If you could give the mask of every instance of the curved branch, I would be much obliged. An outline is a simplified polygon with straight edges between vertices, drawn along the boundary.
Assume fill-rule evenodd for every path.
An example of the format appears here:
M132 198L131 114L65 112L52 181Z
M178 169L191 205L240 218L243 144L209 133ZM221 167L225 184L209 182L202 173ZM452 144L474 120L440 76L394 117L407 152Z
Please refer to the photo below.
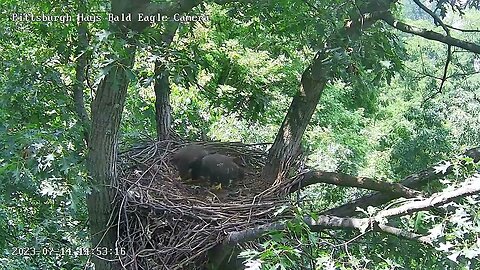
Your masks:
M427 13L434 19L435 24L440 25L444 30L449 37L450 35L449 30L447 26L444 23L434 12L429 9L418 0L413 0L417 6L418 6Z

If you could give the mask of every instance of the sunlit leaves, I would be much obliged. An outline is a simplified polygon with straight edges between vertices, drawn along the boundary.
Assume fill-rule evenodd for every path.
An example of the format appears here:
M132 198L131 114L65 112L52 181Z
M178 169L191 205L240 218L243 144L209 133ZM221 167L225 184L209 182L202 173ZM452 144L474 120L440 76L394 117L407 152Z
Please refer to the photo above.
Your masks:
M83 230L76 219L84 219L85 208L82 204L74 211L69 207L71 196L78 196L69 189L69 185L80 181L75 177L84 170L80 165L82 161L82 137L73 112L70 94L73 66L68 64L69 60L74 57L73 52L75 47L72 43L72 37L75 33L75 23L14 22L10 20L3 20L1 27L2 39L0 40L1 56L0 66L4 72L0 74L0 163L0 216L9 224L6 228L0 221L0 238L5 240L8 245L1 248L2 252L11 252L12 247L32 247L48 243L56 243L69 234L74 241L67 241L63 245L77 245L85 242L85 235L78 238ZM73 1L57 6L49 2L32 4L31 2L17 1L12 5L6 2L8 8L5 12L64 14L74 11ZM72 257L37 258L37 266L43 268L63 265L72 268L82 260L75 262ZM8 261L2 261L2 265L8 269L28 269L29 258L16 256L7 256ZM70 151L75 148L80 151Z
M445 174L448 169L452 164L448 161L444 162L443 163L438 165L434 167L436 172L441 172Z

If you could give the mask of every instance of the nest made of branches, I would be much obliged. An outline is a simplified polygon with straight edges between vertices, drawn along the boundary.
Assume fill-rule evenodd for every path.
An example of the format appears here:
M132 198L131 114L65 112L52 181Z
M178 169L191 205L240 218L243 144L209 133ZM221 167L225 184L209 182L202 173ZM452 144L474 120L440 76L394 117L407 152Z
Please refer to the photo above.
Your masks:
M207 262L207 251L225 240L228 233L249 229L275 221L290 215L287 210L279 214L279 209L284 209L288 202L285 198L286 192L282 185L265 182L260 176L260 172L265 164L266 156L266 144L249 145L240 143L212 142L196 142L212 153L216 152L240 159L245 173L244 179L234 182L231 186L216 190L207 182L180 181L177 170L171 161L173 153L189 143L173 141L162 141L145 144L120 154L118 167L120 172L117 200L120 206L118 222L119 230L119 244L127 253L122 259L123 268L128 269L203 269Z

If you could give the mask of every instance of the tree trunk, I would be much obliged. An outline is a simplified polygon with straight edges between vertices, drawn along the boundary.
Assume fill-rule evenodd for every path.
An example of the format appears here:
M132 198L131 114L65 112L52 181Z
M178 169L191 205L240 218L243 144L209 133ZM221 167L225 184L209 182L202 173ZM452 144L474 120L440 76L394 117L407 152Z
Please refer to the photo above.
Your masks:
M168 70L166 70L165 66L161 60L157 60L155 63L155 81L154 86L155 96L156 122L157 140L163 140L168 139L170 135L171 119L170 92L170 87L168 78L169 74Z
M326 84L325 77L321 78L313 76L312 70L319 71L313 67L319 66L314 64L306 69L302 76L301 84L301 89L294 97L285 118L272 146L269 151L266 165L263 170L262 174L264 178L274 181L279 181L286 176L288 169L297 156L300 145L301 139L312 116L315 110L320 98ZM318 58L316 62L320 63Z
M75 111L78 117L82 127L83 139L86 145L88 145L89 134L90 130L90 120L87 112L85 107L84 96L84 82L86 78L86 69L88 57L86 51L88 47L87 27L87 23L82 21L77 26L77 46L76 51L77 59L75 69L75 82L73 86L73 95L74 105ZM78 0L78 14L84 14L88 13L85 0Z
M113 33L117 34L117 39L124 40L124 51L118 52L117 57L112 57L112 66L99 85L91 106L91 127L88 150L87 167L92 185L92 191L87 197L87 206L89 214L92 249L100 248L100 251L109 250L109 256L96 257L94 251L92 258L96 270L111 270L120 268L119 261L114 257L117 237L115 228L116 218L116 213L113 202L117 178L116 163L119 128L129 82L127 74L133 65L136 48L135 42L127 39L127 33L133 31L140 32L149 26L149 22L141 22L134 20L130 22L124 22L120 21L111 25ZM111 0L111 7L112 13L117 16L123 13L134 13L133 18L139 13L143 13L152 15L161 12L166 16L187 11L200 3L200 1L185 0L181 1L170 1L154 4L147 0Z
M157 140L164 140L170 138L171 120L171 113L170 96L171 90L169 80L169 72L166 66L166 60L156 60L154 69L155 73L155 81L154 85L155 97L156 121ZM161 37L162 47L167 48L171 43L178 27L178 23L174 22L167 25L165 31Z
M89 213L90 223L90 230L92 238L92 248L105 248L115 251L116 234L115 227L108 227L115 224L115 210L112 203L114 196L117 177L116 167L117 143L121 117L124 106L128 83L129 82L125 68L130 68L133 64L136 47L132 45L127 45L126 52L126 58L121 60L120 63L113 62L113 66L98 87L95 98L92 103L91 114L92 112L92 124L87 164L93 186L92 191L87 197L87 205ZM109 261L93 256L92 260L95 264L97 270L112 269L118 269L118 263L113 261ZM104 256L108 259L116 259L112 256Z
M297 156L302 137L318 103L327 81L334 80L336 76L336 71L343 67L340 59L336 60L339 63L333 62L328 58L335 59L331 54L340 54L347 55L346 49L350 41L358 38L364 30L373 24L378 18L371 17L366 17L362 14L356 20L352 20L344 24L343 28L337 31L328 40L332 42L327 47L332 48L318 52L311 65L302 73L301 87L300 91L294 97L284 120L272 146L269 151L267 158L267 162L263 170L262 175L264 179L269 180L279 181L286 176L291 165ZM365 2L365 12L388 10L391 4L397 0L382 0L378 1Z
M87 206L89 214L91 240L93 249L92 258L96 270L111 270L120 268L119 262L115 256L117 236L116 231L116 210L113 202L117 180L116 160L117 156L118 134L129 81L127 74L133 65L136 48L135 42L127 39L127 32L140 32L149 26L149 22L141 22L134 20L130 22L119 22L111 24L112 32L117 35L117 40L125 39L124 51L117 51L117 57L112 57L111 67L99 85L91 105L91 126L88 149L87 166L92 187L92 191L87 197ZM150 0L111 0L111 9L113 14L118 16L124 13L133 13L134 18L140 13L152 15L162 12L162 14L167 16L187 11L200 3L200 1L183 0L158 3L150 3ZM94 255L101 254L106 250L109 252L106 256L98 257ZM95 252L96 247L99 252Z
M99 84L91 105L91 126L88 149L87 166L92 187L91 193L87 195L87 205L89 216L92 253L92 261L95 265L95 270L111 270L120 268L119 262L115 256L117 236L116 227L116 211L114 202L115 188L117 184L117 175L116 164L119 129L129 81L127 74L133 65L136 46L126 38L128 30L121 23L109 25L116 36L116 41L125 40L123 51L117 51L112 57L111 67ZM131 0L111 0L112 12L116 15L128 11L127 6L131 4ZM104 250L110 251L105 255ZM100 252L95 252L96 248Z

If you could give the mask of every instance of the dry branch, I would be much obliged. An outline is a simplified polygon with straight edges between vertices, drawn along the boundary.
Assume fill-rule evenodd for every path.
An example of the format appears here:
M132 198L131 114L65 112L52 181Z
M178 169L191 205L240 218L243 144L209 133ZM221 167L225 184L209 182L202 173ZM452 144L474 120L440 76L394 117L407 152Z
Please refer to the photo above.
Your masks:
M118 226L120 246L127 250L127 255L121 258L122 264L128 269L202 269L207 260L206 253L224 240L230 232L240 231L290 217L292 216L288 209L289 204L277 190L263 183L258 175L265 161L265 144L249 145L238 143L208 142L198 142L211 153L217 152L241 159L246 173L245 179L219 191L212 190L207 183L195 183L183 182L179 179L177 171L171 163L172 154L185 144L170 140L145 144L122 153L119 158L121 173L121 184L118 188L121 209ZM279 214L278 209L287 205L287 210Z
M363 14L360 19L349 21L348 25L350 29L348 31L358 31L353 26L358 24L365 25L369 25L373 23L378 20L382 20L386 23L395 28L403 32L423 37L423 38L440 42L445 44L451 46L459 47L471 52L479 54L480 52L480 46L475 43L462 40L452 37L448 35L444 35L439 33L407 24L402 22L398 20L392 15L390 11L386 10L382 10L378 11L371 10Z

